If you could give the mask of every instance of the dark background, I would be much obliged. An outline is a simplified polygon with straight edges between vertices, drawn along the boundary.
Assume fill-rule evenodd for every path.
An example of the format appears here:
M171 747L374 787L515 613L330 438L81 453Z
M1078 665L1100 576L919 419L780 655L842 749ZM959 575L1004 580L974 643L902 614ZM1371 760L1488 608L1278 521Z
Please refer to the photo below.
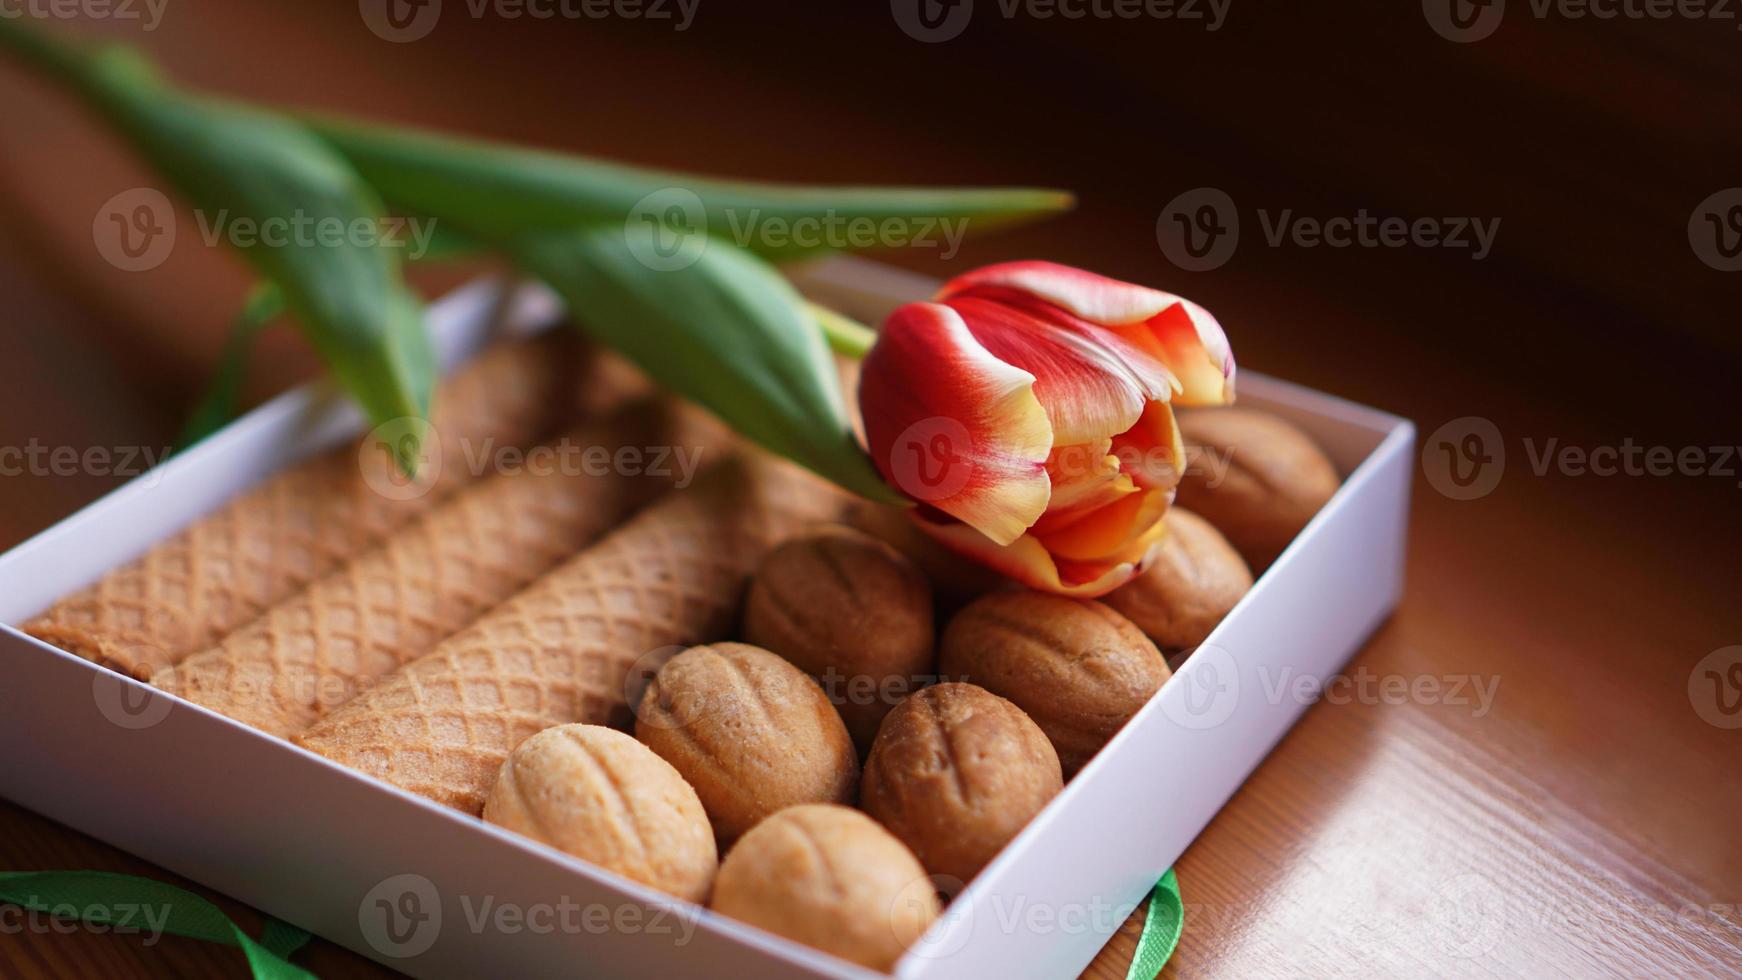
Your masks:
M1404 674L1472 671L1502 678L1499 707L1481 720L1436 705L1316 707L1181 864L1199 902L1235 914L1189 920L1180 969L1240 973L1308 962L1382 964L1366 934L1309 915L1315 868L1340 903L1380 916L1427 913L1437 883L1470 868L1576 901L1742 902L1738 732L1707 725L1689 705L1688 673L1707 652L1742 641L1735 583L1742 579L1742 477L1605 477L1531 473L1523 444L1711 446L1739 443L1737 310L1742 274L1711 269L1689 243L1689 219L1709 194L1742 184L1742 20L1577 20L1513 0L1493 37L1458 45L1435 33L1420 2L1233 2L1219 31L1188 20L1002 17L997 0L981 0L959 38L925 45L902 33L888 3L754 3L702 0L688 31L653 20L475 19L455 0L426 39L389 45L368 31L355 4L170 2L160 29L83 22L68 29L139 41L183 81L257 100L300 104L718 174L830 182L1032 184L1076 190L1080 207L1047 223L976 239L949 262L930 252L886 253L887 260L941 276L1009 257L1052 258L1185 294L1217 313L1242 365L1413 417L1424 436L1455 417L1483 416L1502 431L1510 465L1493 495L1461 503L1418 482L1407 601L1357 663ZM234 257L184 240L163 268L132 276L107 266L91 245L91 218L112 194L151 180L66 100L0 62L0 444L163 445L203 388L246 282ZM1444 248L1270 248L1258 227L1258 209L1330 219L1364 209L1383 216L1501 220L1491 256ZM1588 967L1591 943L1638 964L1657 943L1741 957L1733 905L1729 929L1522 930L1491 955L1520 970ZM1238 202L1244 234L1231 262L1210 273L1176 269L1157 246L1157 216L1178 193L1208 185ZM0 545L37 531L119 481L90 476L0 480ZM280 327L256 354L248 391L258 398L312 372L302 342ZM13 811L21 834L62 845L61 831ZM432 290L463 273L425 275Z
M1688 218L1710 193L1742 183L1737 22L1540 19L1519 0L1492 37L1469 45L1442 40L1416 3L1287 4L1234 0L1219 30L1182 20L1008 17L986 0L957 39L924 45L903 34L887 4L701 4L685 32L657 20L472 18L463 0L452 0L431 34L411 44L386 44L368 31L353 4L224 4L171 0L155 32L116 22L77 26L141 42L185 81L259 99L322 107L713 173L841 182L1007 183L1067 187L1081 195L1077 212L1020 232L977 239L951 263L928 251L888 252L889 260L944 274L988 260L1030 255L1068 261L1187 294L1217 312L1234 337L1241 363L1387 407L1409 407L1423 424L1466 413L1504 419L1537 403L1524 425L1677 444L1721 441L1734 414L1731 389L1742 347L1732 316L1739 278L1705 266L1688 243ZM244 288L232 256L185 246L163 270L132 276L101 265L84 221L110 194L143 181L62 100L0 72L8 93L6 241L14 251L8 295L62 305L70 318L100 311L103 351L126 352L110 385L142 399L156 429L170 428L200 391L225 321ZM1494 253L1478 263L1467 250L1268 247L1255 219L1258 209L1324 218L1364 209L1381 216L1500 219ZM1176 194L1204 185L1224 189L1241 209L1244 244L1223 269L1192 274L1172 267L1156 244L1156 216ZM284 357L268 355L263 390L279 388Z

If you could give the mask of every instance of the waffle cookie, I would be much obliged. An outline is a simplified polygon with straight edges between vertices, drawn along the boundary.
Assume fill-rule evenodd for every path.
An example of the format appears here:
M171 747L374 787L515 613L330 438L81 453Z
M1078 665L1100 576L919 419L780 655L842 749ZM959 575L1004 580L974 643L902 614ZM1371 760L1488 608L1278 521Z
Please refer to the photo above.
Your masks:
M682 412L655 399L638 400L598 422L580 425L546 447L542 464L521 465L465 489L368 552L321 579L218 643L154 677L152 683L275 736L286 737L302 730L399 666L421 655L579 550L679 478L683 469L669 462L677 449L692 463L707 461L699 446L721 444L695 411ZM615 467L608 462L623 447L666 449L660 466Z
M724 639L733 626L747 580L762 556L780 541L814 522L839 516L846 500L840 492L795 467L760 456L740 455L708 472L689 489L670 492L613 533L295 738L298 745L467 813L478 814L505 758L520 741L547 727L574 722L601 724L626 710L634 667L680 647Z
M572 337L555 333L531 342L503 344L484 353L440 387L431 420L439 453L425 449L435 480L423 488L404 488L386 456L354 443L295 465L270 477L88 587L63 599L23 627L27 633L79 656L143 679L208 646L413 520L480 475L467 463L486 446L531 446L571 416L586 359Z

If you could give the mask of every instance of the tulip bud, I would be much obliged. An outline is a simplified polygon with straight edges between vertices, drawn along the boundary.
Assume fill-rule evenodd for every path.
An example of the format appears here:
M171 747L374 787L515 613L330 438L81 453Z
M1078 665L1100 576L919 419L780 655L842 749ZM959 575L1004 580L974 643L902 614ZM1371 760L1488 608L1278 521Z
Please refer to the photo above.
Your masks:
M1235 365L1222 328L1208 312L1180 297L1047 262L1014 262L982 268L947 283L932 302L907 304L891 314L864 363L858 396L871 455L886 480L922 505L914 510L919 526L946 544L1033 588L1074 596L1101 596L1137 574L1164 532L1161 517L1171 502L1185 459L1172 405L1226 404L1233 401Z

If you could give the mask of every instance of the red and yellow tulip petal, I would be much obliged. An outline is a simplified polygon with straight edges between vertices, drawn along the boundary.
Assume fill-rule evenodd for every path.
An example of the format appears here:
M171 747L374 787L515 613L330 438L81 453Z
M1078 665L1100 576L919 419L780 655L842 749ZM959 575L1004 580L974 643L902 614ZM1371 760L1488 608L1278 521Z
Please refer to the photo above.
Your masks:
M1047 319L1002 298L961 294L950 301L981 345L994 356L1035 376L1034 393L1046 410L1056 444L1082 444L1126 430L1137 421L1147 400L1169 396L1174 380L1155 359L1138 354L1138 370L1132 367L1128 344L1117 348L1108 343L1104 332L1055 314Z
M935 298L942 300L961 292L982 287L1001 287L1031 294L1094 323L1113 325L1146 321L1180 299L1167 293L1052 262L1033 260L1022 260L984 266L947 282Z
M1230 345L1221 326L1207 310L1179 296L1054 263L1037 261L1019 261L983 267L948 282L938 294L938 300L949 300L958 294L992 288L1028 293L1092 323L1115 329L1124 339L1160 360L1178 378L1180 399L1187 404L1221 404L1233 402L1235 365ZM1142 335L1146 332L1154 336L1153 343Z
M1138 485L1147 489L1170 490L1177 486L1186 464L1185 449L1175 414L1167 402L1152 402L1147 406L1138 424L1112 439L1110 448L1125 473Z
M1184 299L1149 319L1147 326L1165 352L1161 357L1178 378L1181 386L1177 402L1187 405L1210 405L1231 404L1235 399L1235 363L1223 331L1208 311Z
M1115 561L1136 563L1140 570L1146 569L1157 552L1160 543L1167 534L1166 522L1161 518L1172 504L1174 493L1170 492L1155 494L1150 503L1149 513L1156 514L1155 520L1149 527L1129 540L1113 552L1097 560L1103 562Z
M1099 509L1061 531L1034 535L1048 552L1058 558L1071 561L1112 563L1140 560L1147 552L1146 539L1153 535L1172 499L1171 492L1146 491L1127 496L1108 506Z
M1120 458L1111 454L1112 439L1104 439L1093 445L1055 447L1046 465L1052 485L1052 497L1046 512L1029 531L1034 534L1044 535L1056 532L1100 509L1141 490L1133 478L1122 471Z
M900 308L887 320L864 363L858 395L869 449L881 473L902 491L962 521L994 542L1013 543L1046 511L1051 486L1044 467L1053 443L1052 428L1035 392L1035 376L998 358L977 340L955 310L939 304L914 303Z
M1138 328L1127 334L1126 325L1096 323L1034 294L1000 286L987 285L969 288L952 294L944 303L954 306L971 301L983 301L1011 311L1022 318L1023 325L1049 332L1064 334L1095 347L1102 360L1115 364L1129 374L1128 378L1149 400L1168 399L1180 385L1161 356L1165 351L1141 324L1128 325Z
M922 519L916 521L926 532L951 549L984 565L1029 588L1077 598L1094 598L1107 594L1135 577L1145 565L1142 561L1103 563L1056 560L1033 535L1025 535L1008 545L999 545L962 523L940 524Z

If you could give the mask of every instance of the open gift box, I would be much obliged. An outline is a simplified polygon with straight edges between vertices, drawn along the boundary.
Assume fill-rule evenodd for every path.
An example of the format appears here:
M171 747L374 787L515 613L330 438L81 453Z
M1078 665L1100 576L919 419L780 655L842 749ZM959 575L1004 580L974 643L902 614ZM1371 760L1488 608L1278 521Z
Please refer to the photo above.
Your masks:
M876 974L667 896L359 773L26 636L15 628L59 597L100 577L281 466L356 435L363 422L332 389L315 385L274 399L204 442L0 557L0 740L9 750L0 795L415 976L613 976L638 974L850 977ZM1270 378L1242 372L1239 400L1278 413L1312 434L1346 476L1340 490L1156 696L956 899L895 969L901 977L1076 976L1305 708L1300 686L1328 679L1397 603L1401 590L1414 428L1405 420ZM543 290L478 282L430 307L429 323L448 367L477 350L496 324L527 332L552 325L562 312ZM930 293L929 281L859 260L836 259L794 274L806 293L873 323L892 304Z

